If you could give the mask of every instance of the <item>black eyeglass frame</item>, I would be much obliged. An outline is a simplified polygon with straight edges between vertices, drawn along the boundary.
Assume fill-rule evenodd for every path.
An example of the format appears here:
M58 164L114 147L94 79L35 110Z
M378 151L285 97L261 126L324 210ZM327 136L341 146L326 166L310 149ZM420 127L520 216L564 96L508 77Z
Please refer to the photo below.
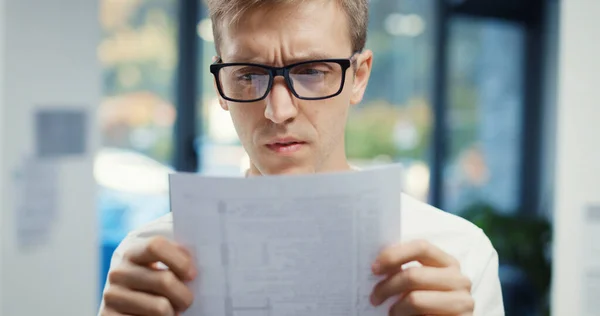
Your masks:
M345 83L347 70L351 67L355 60L356 53L349 58L345 59L324 59L303 61L281 67L275 67L261 64L249 63L222 63L221 57L214 63L210 65L210 71L214 76L216 83L217 89L222 98L232 102L243 103L248 103L260 101L266 98L271 91L275 77L279 76L283 76L288 87L295 97L302 100L321 100L334 97L340 94L343 90ZM306 64L321 63L321 62L336 63L340 65L342 69L342 77L338 91L330 95L319 97L302 97L296 92L293 86L293 82L290 76L290 71L292 68ZM226 96L222 88L219 76L220 70L229 66L245 66L258 67L267 70L269 74L269 82L264 95L258 98L249 100L239 100L230 98Z

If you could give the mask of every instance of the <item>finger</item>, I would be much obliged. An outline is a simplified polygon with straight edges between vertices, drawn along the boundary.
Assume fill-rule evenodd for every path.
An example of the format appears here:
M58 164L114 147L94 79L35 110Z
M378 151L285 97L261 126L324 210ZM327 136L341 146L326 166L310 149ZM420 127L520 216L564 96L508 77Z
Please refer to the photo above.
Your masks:
M174 316L175 312L169 300L164 297L152 295L148 293L138 292L127 289L120 286L113 286L111 285L104 294L104 302L108 309L124 314L151 316Z
M459 268L459 264L457 260L429 242L420 240L417 240L406 243L389 247L383 250L379 255L373 265L373 273L380 275L398 271L401 266L410 262L417 261L426 266L437 267L450 267Z
M381 304L389 298L406 292L417 291L470 291L471 287L471 281L465 276L453 269L443 268L420 267L410 268L395 274L379 282L374 288L371 297L371 303L376 306Z
M141 243L131 248L124 256L128 260L139 265L144 265L148 266L157 262L161 262L171 270L180 278L186 280L192 280L197 275L190 254L181 247L163 237L156 237L145 243Z
M185 310L190 307L193 301L193 294L189 289L172 271L168 270L159 271L147 267L130 264L125 264L109 272L109 278L110 284L115 284L130 289L144 292L168 298L176 310Z
M436 291L412 291L401 298L390 308L390 316L420 315L469 315L473 312L474 306L474 301L469 292L463 291L444 292Z

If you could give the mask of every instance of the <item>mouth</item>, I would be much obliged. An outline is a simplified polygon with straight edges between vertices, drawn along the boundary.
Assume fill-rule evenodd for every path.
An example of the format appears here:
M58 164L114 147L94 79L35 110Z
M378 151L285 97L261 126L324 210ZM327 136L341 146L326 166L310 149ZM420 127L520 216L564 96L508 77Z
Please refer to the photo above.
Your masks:
M300 150L307 144L306 142L293 139L283 139L281 140L274 141L266 145L268 149L279 154L289 154L294 153Z

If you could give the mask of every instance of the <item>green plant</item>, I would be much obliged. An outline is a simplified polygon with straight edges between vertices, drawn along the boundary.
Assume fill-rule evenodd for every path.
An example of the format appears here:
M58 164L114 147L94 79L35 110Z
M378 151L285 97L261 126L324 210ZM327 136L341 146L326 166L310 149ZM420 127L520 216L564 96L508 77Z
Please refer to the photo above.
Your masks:
M520 215L509 215L501 213L488 204L479 202L472 205L462 212L461 216L472 222L485 232L498 252L500 263L513 265L524 271L537 292L537 296L541 298L538 308L544 314L549 314L549 297L551 274L551 262L546 254L551 241L552 227L549 221L540 217Z

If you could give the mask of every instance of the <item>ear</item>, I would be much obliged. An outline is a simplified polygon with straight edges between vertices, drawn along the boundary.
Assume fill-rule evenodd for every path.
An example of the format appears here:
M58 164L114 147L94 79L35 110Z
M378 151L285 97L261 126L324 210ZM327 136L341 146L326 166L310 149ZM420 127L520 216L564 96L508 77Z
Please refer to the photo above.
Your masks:
M355 63L356 64L356 68L354 77L352 95L350 101L351 105L355 105L361 102L367 87L371 72L372 66L373 54L371 50L365 50L365 51L357 55Z

